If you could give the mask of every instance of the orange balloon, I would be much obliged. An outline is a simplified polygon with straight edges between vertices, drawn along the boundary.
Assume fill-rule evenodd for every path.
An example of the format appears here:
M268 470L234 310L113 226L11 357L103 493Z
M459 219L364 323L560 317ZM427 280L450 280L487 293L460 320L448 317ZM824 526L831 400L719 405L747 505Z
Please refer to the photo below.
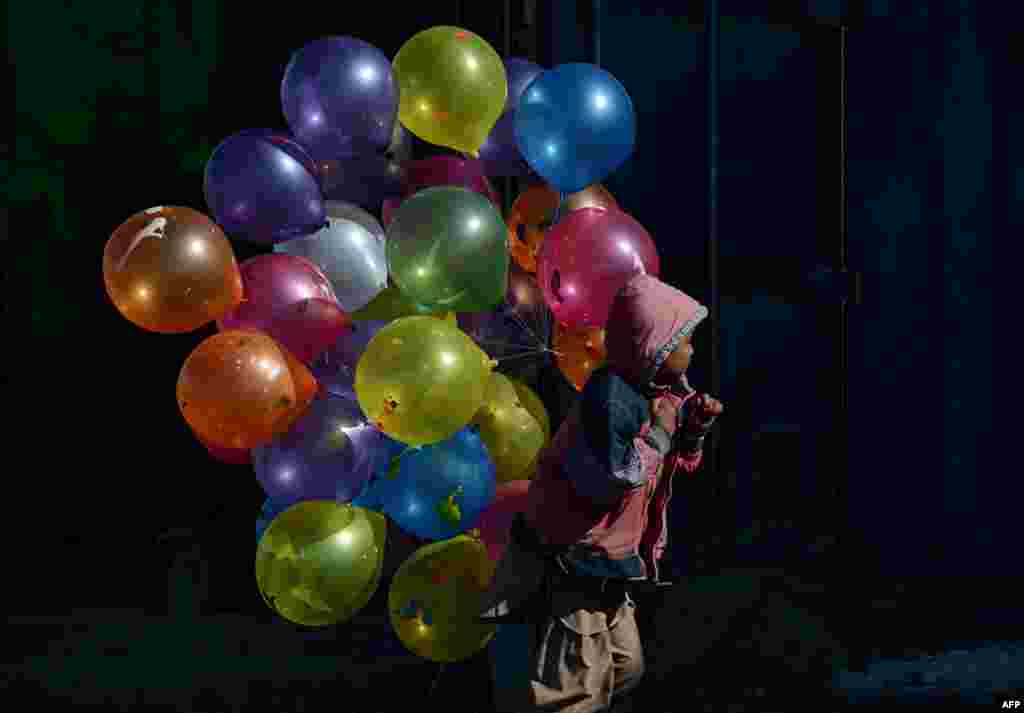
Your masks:
M246 450L268 443L276 436L287 431L309 404L317 389L315 379L306 367L264 333L246 330L228 330L214 335L201 342L185 361L177 381L177 397L180 411L199 439L219 447Z
M546 228L550 223L559 202L559 194L544 183L526 188L515 200L507 223L508 229L508 243L512 259L526 271L532 273L536 273L536 257Z
M552 348L556 354L556 361L562 373L577 390L581 391L594 370L602 366L607 358L604 329L588 329L580 331L570 331L560 325L556 325Z
M220 228L204 214L187 207L155 207L135 214L114 231L104 249L103 270L106 290L118 311L131 322L149 331L160 333L185 333L193 331L225 315L239 304L242 298L242 282L236 259L230 244Z
M509 232L508 244L512 258L521 267L531 273L536 273L536 256L545 233L554 218L554 213L559 204L559 194L546 184L536 184L525 189L514 202L507 224ZM588 207L601 208L619 208L612 194L602 184L593 184L580 192L568 195L562 207L563 211L568 212Z

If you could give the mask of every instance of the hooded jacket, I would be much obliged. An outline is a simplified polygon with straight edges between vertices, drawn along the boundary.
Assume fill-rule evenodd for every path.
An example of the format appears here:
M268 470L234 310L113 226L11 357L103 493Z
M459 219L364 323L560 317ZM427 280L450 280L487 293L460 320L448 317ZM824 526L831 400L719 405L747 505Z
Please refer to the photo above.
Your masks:
M558 561L564 571L576 574L658 582L658 563L667 542L667 509L672 493L672 476L679 467L692 474L701 463L701 436L679 428L674 444L664 430L649 425L651 399L668 399L676 409L680 425L686 424L687 404L694 392L684 380L671 389L652 383L665 360L708 314L706 308L684 293L648 275L637 275L615 296L606 330L607 365L593 374L553 440L539 455L536 476L530 486L520 527ZM493 580L485 616L502 617L514 609L541 575L534 571L543 557L518 547L509 547Z

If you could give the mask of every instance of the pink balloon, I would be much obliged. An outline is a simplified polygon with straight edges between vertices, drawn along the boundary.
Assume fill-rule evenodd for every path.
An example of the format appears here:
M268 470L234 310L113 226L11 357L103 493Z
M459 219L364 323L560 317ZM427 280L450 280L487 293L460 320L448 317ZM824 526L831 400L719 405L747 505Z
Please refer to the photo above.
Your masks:
M221 331L232 329L254 329L270 334L276 319L283 321L277 328L279 333L295 336L294 324L297 318L306 317L310 313L327 318L327 322L336 326L340 318L337 313L329 314L325 309L317 309L304 313L296 305L311 300L322 300L337 305L337 299L329 281L320 268L306 258L283 253L271 253L254 256L243 262L239 267L243 283L243 299L240 305L217 322ZM281 342L300 358L293 345L301 350L304 339L293 340L291 345ZM289 308L298 311L293 314L288 312Z
M197 439L208 451L212 457L224 463L238 465L252 464L251 451L243 449L226 448L208 442L197 435Z
M477 159L462 159L453 156L439 155L416 161L411 161L406 164L405 185L405 198L423 189L436 186L456 186L475 191L485 196L496 206L499 202L496 194L487 178L483 162Z
M319 298L310 298L292 304L280 311L271 321L267 327L267 333L279 343L291 351L300 361L309 364L316 360L321 354L334 345L338 338L350 330L352 322L350 317L335 301Z
M495 562L500 560L508 543L511 526L515 514L524 511L530 480L515 480L502 483L497 486L495 498L491 505L483 512L479 521L480 538L486 547L490 558Z
M643 272L657 277L660 267L658 254L653 240L641 224L622 211L593 208L582 208L569 213L550 229L543 239L537 259L537 278L546 302L558 322L569 329L603 328L607 322L612 301L616 293L635 274Z

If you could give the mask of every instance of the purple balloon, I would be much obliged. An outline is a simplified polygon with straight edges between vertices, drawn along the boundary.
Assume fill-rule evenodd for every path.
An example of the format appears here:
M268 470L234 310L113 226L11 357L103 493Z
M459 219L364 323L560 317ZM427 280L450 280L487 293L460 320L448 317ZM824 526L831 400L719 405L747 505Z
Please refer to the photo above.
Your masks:
M266 139L286 152L303 165L310 174L317 178L319 171L318 166L306 149L299 144L295 138L286 131L260 128L258 129L244 129L233 136L246 136Z
M373 336L388 323L388 321L352 321L349 330L339 337L332 347L325 351L311 366L311 371L317 379L322 389L336 395L355 399L354 376L357 363Z
M355 400L322 391L288 432L266 445L253 449L252 456L257 478L269 497L283 500L332 499L348 502L361 492L377 463L373 453L379 442L378 431L367 422Z
M538 65L522 58L509 57L504 60L508 86L508 93L504 113L492 129L479 151L480 159L484 164L487 175L499 177L529 177L533 175L533 171L522 157L516 143L513 124L514 112L525 89L544 69Z
M401 164L388 158L382 154L366 153L348 157L318 161L319 175L324 197L329 200L340 201L355 204L371 212L379 211L384 200L402 197L404 189L404 170Z
M316 159L331 159L369 151L382 153L391 142L398 109L398 86L393 75L391 62L383 52L367 42L349 36L336 36L313 41L295 52L287 65L281 85L281 99L284 115L294 134Z
M514 109L502 115L491 131L479 150L479 159L482 163L486 174L493 177L506 177L527 178L532 177L534 173L527 162L523 159L516 143L514 132Z
M522 94L535 77L545 70L540 66L523 58L509 57L504 59L508 88L505 111L510 111L517 107Z
M229 236L260 243L273 243L313 233L326 224L323 200L318 179L306 169L303 159L294 157L294 150L265 136L242 132L226 139L217 146L206 166L204 180L205 200L216 221Z

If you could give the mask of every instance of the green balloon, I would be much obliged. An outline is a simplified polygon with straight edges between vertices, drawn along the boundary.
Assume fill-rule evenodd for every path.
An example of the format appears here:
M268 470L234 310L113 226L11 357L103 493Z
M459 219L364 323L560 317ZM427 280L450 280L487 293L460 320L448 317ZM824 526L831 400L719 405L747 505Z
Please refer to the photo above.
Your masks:
M380 582L386 533L384 515L355 506L326 500L311 500L297 503L281 513L272 521L258 544L255 567L257 584L264 601L285 619L304 626L319 627L340 623L350 619L370 601Z
M419 191L401 204L387 230L387 258L392 278L407 299L432 311L485 311L502 302L507 286L509 260L506 225L492 203L479 193L460 187L440 186Z
M367 418L395 440L411 446L420 446L445 440L467 425L483 403L494 363L468 336L449 321L429 316L412 316L398 319L383 327L372 337L357 364L354 385L359 404Z
M447 663L465 660L484 648L496 632L496 625L478 622L484 595L494 574L495 565L489 558L485 547L479 540L465 535L459 535L454 538L430 544L419 549L402 564L393 578L388 598L391 623L400 640L413 653L428 660Z

